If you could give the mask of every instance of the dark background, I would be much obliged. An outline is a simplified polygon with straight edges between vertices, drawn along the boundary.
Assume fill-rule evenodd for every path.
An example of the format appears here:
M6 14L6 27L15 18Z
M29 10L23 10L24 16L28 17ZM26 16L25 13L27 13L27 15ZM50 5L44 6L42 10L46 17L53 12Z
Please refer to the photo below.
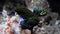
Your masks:
M56 12L60 13L60 1L58 0L47 0L49 4L51 9L52 9L52 12Z

